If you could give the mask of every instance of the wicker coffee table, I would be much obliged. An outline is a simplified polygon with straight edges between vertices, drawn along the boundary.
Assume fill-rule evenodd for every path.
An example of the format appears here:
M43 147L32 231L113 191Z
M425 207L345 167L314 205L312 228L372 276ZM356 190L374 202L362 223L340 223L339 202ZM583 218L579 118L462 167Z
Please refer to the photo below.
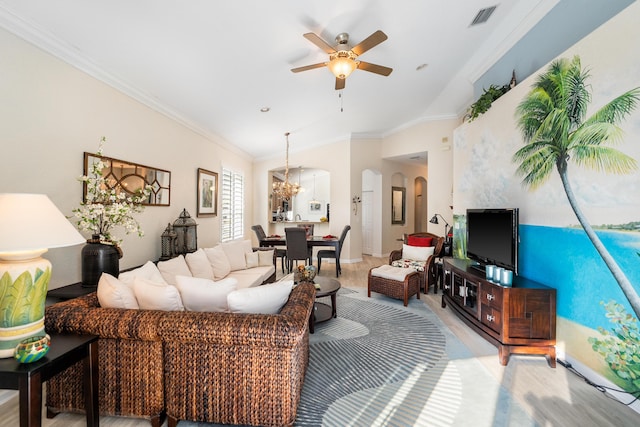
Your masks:
M316 302L314 308L314 313L310 322L310 333L314 333L314 327L315 323L319 323L337 317L336 308L336 295L341 286L340 282L333 278L315 276L314 283L320 286L320 290L316 285L316 298L327 297L331 297L331 306L321 302Z

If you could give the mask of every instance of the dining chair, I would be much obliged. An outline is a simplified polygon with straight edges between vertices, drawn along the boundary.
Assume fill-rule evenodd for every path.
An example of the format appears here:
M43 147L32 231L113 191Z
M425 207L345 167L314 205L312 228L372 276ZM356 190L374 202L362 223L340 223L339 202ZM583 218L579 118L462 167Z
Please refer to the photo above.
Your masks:
M288 272L291 273L293 269L293 262L296 261L296 266L298 261L304 261L306 266L307 262L311 265L311 252L307 242L306 230L304 228L296 227L285 227L286 243L287 248L286 253Z
M344 241L348 232L351 228L350 225L346 225L343 230L339 239L339 243L337 251L333 249L329 250L322 250L318 251L317 255L318 263L318 273L320 273L322 258L332 258L336 260L336 278L341 274L341 268L339 262L341 252Z
M260 224L251 226L251 228L255 233L260 246L261 242L266 239L266 234L262 226ZM283 275L285 271L286 249L280 249L274 248L275 252L276 258L281 258L281 266Z

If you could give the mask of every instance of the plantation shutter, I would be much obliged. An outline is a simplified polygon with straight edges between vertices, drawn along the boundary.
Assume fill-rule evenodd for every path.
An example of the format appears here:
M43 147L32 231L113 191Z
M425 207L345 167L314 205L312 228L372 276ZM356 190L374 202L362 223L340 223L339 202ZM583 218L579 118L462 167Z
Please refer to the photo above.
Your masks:
M221 211L222 215L221 226L221 241L227 241L242 238L244 235L244 178L242 174L223 168L221 184L222 188L221 193Z

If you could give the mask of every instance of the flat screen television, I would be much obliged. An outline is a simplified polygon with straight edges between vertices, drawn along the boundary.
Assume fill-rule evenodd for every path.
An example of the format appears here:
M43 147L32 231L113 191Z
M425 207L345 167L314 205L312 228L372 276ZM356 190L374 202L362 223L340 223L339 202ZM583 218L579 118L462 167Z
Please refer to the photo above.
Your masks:
M519 212L517 208L509 208L507 209L467 209L467 257L478 263L477 269L484 270L485 265L496 265L512 271L517 275L518 259L518 250L519 236L518 232L519 222Z

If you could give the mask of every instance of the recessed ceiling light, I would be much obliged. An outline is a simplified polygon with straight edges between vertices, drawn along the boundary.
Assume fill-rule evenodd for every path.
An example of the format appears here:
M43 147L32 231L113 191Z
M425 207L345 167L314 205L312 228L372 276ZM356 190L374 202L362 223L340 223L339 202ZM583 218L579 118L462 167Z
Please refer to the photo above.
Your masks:
M416 67L416 71L419 71L427 67L428 65L427 63L423 63Z
M261 112L265 113L270 111L270 107L263 107L260 109L260 113Z

